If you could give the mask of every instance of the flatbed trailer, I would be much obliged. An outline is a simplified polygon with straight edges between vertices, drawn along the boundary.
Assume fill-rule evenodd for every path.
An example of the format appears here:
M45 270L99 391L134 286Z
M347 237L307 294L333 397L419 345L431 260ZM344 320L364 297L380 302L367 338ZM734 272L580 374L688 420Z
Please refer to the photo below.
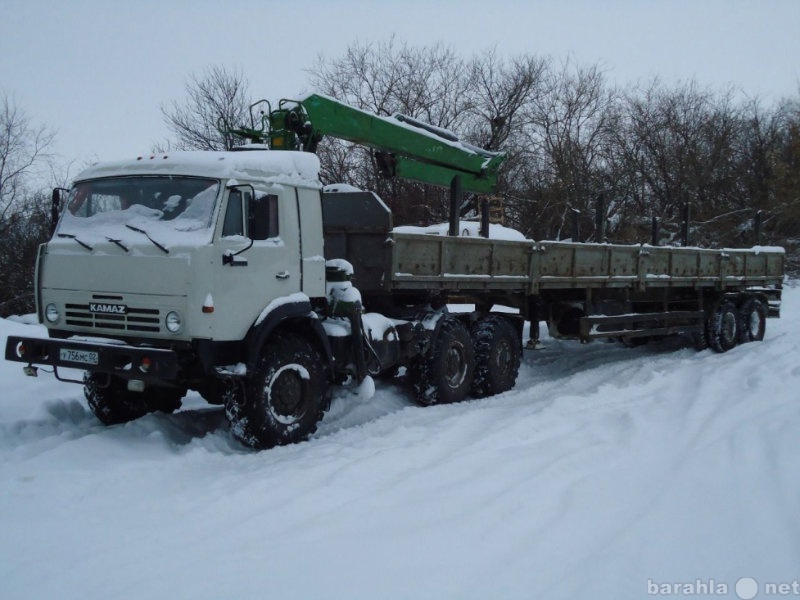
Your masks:
M741 306L757 296L769 316L778 316L785 256L783 248L716 249L544 241L524 241L394 232L390 216L379 200L369 193L327 194L324 199L326 243L354 265L354 278L368 306L374 304L391 313L392 298L412 307L438 298L439 303L455 302L475 304L478 311L489 312L494 304L517 309L523 318L534 321L546 320L554 336L587 340L602 337L639 337L703 331L714 307L726 298ZM740 316L740 325L750 324L752 314ZM345 217L354 214L360 214L357 224ZM402 315L402 307L395 306L394 312ZM759 318L752 325L764 328Z

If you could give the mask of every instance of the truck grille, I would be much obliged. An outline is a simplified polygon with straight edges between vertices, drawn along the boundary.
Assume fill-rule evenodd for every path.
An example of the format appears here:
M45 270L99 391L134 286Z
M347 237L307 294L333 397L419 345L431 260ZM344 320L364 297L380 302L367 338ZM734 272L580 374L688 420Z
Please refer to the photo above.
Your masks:
M118 314L96 313L91 312L88 304L65 304L65 318L66 324L81 327L136 332L152 332L156 333L160 331L160 313L159 309L137 308L127 307L126 314Z

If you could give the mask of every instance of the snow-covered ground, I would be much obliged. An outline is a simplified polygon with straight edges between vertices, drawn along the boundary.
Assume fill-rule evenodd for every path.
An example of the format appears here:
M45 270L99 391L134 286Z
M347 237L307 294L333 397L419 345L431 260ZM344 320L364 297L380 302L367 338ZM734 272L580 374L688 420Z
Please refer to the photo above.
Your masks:
M582 345L544 338L544 349L526 351L517 389L493 398L431 408L416 408L393 382L380 382L371 400L341 389L317 435L307 443L254 454L231 441L222 413L190 395L183 411L106 429L88 412L79 386L55 382L50 375L24 378L19 364L0 362L0 599L217 599L221 598L440 599L614 599L689 596L688 592L728 592L714 597L766 597L769 590L800 591L800 288L785 291L782 320L769 320L766 341L738 347L726 354L699 353L672 340L634 349L606 343ZM37 327L0 319L1 342L11 333L31 334Z

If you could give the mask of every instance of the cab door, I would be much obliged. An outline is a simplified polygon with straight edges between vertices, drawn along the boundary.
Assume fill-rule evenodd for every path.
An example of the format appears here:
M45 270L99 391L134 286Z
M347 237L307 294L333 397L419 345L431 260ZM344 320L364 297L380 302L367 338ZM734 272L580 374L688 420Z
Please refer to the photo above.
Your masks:
M218 245L221 250L217 266L217 280L215 296L215 313L224 313L231 332L227 339L242 339L264 309L272 302L302 290L302 276L298 214L294 189L287 186L269 190L255 190L251 185L237 185L228 189L223 211Z

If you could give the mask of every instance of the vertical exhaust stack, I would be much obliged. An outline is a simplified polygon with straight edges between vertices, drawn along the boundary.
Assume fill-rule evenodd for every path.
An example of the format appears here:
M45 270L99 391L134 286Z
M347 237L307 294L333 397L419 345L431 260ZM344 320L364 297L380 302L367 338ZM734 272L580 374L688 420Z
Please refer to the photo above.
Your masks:
M451 181L450 190L450 198L449 225L448 236L457 236L458 234L460 219L459 213L463 195L460 175L455 175Z
M490 234L490 210L489 201L487 198L483 198L480 203L480 236L484 238L489 238Z

